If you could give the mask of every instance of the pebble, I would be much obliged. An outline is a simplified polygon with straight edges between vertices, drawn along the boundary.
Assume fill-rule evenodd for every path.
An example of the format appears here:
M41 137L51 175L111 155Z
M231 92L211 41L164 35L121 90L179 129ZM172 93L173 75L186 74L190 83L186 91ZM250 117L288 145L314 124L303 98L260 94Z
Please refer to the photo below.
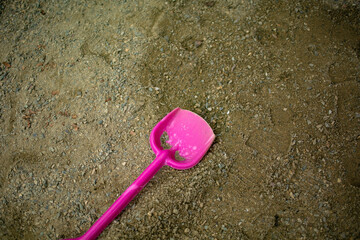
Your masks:
M201 45L202 47L203 41L197 40L197 42L196 40L194 44L196 48L199 48Z

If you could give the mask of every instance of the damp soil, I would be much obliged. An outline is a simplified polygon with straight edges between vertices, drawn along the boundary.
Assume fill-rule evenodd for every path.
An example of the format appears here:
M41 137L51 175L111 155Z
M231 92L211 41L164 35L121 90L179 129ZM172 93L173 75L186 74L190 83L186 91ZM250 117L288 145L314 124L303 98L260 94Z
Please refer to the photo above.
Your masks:
M148 141L152 128L172 109L179 107L193 111L203 117L215 131L216 139L208 153L196 167L181 172L165 166L101 235L98 239L360 239L360 233L360 22L359 1L277 1L273 0L227 1L180 0L120 1L6 1L0 1L0 235L0 239L58 239L78 236L84 233L155 158Z

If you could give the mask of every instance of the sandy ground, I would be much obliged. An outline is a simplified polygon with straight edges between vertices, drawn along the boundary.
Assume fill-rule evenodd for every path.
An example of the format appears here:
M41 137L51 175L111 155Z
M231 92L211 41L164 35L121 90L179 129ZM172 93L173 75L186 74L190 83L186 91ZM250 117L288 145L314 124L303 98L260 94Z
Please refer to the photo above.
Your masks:
M217 136L206 157L195 167L184 172L164 167L145 188L101 235L98 239L360 239L360 233L360 22L360 4L356 1L274 1L269 0L235 1L188 1L184 0L152 1L31 1L0 1L0 189L0 239L57 239L82 235L111 204L154 159L148 140L150 132L159 120L176 107L194 111L208 121Z

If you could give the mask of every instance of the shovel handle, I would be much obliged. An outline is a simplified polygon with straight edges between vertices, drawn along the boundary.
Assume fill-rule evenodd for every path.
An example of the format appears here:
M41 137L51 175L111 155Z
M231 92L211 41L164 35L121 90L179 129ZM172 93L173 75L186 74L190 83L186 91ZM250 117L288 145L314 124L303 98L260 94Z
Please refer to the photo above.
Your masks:
M73 239L82 240L93 240L97 238L100 234L120 213L128 204L142 189L152 178L161 168L161 167L165 165L170 153L166 150L159 152L159 153L155 159L142 173L121 195L102 216L97 220L83 236Z

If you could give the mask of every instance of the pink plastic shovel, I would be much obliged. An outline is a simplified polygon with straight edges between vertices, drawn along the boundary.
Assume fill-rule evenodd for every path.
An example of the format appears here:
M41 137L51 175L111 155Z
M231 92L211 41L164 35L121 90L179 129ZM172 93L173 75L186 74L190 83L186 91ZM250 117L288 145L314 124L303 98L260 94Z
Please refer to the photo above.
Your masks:
M162 119L153 129L150 136L150 143L153 150L156 155L155 159L143 172L125 191L113 204L92 226L84 235L75 239L89 240L96 239L99 235L116 217L162 167L166 165L179 170L189 169L197 164L205 154L211 145L215 137L211 128L206 121L196 114L190 111L176 108ZM161 144L161 137L165 131L168 136L167 143L172 147L169 149L164 149ZM177 151L182 160L178 160L174 157Z

